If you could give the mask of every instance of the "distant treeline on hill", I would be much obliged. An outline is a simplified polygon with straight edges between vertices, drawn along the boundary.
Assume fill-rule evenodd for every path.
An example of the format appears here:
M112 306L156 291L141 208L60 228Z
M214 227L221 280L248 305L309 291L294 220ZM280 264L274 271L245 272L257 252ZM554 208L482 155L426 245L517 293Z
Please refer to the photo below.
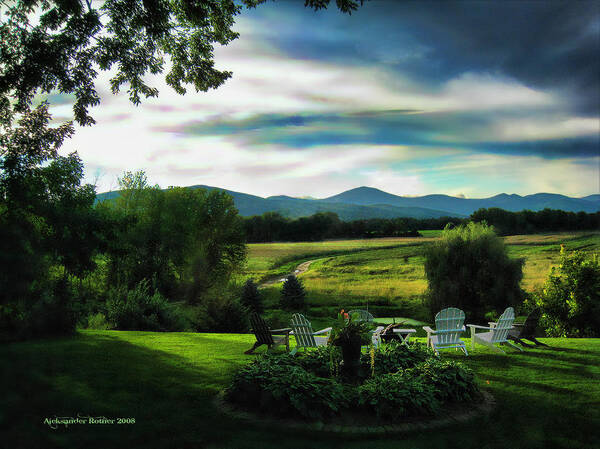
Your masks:
M389 219L381 218L347 221L342 221L334 212L320 212L311 216L294 219L287 218L276 212L268 212L260 215L243 218L246 235L248 243L256 243L280 241L318 241L326 239L349 238L405 237L421 236L417 230L440 230L450 223L457 225L469 221L479 222L484 221L494 226L499 234L506 235L564 231L591 230L600 229L600 212L592 213L578 212L578 213L547 209L536 212L526 210L519 212L512 212L497 208L476 210L468 219L455 217L446 217L421 219L404 217Z
M463 223L465 219L449 217L419 219L406 217L389 219L369 219L349 221L341 221L335 212L320 212L308 217L303 217L296 219L289 219L275 212L268 212L262 215L244 218L244 224L248 243L255 243L279 241L318 241L326 239L343 238L407 237L419 236L418 229L442 229L450 222L456 224Z
M487 209L480 209L476 211L470 216L470 220L477 222L485 221L489 224L493 225L498 233L502 235L527 234L542 232L570 231L587 230L600 230L600 212L591 213L581 212L566 212L561 210L547 209L535 212L529 210L525 210L518 212L511 212L498 208L491 208Z

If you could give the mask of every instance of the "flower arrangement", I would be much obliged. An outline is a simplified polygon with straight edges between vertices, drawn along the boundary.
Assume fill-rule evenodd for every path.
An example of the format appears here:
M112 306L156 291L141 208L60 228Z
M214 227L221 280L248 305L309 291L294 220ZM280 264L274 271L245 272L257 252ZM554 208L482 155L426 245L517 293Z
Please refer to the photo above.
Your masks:
M357 315L351 316L342 309L339 313L337 318L332 327L329 343L335 346L360 346L369 344L371 341L371 335L370 331L374 328L373 324L367 321L360 320Z

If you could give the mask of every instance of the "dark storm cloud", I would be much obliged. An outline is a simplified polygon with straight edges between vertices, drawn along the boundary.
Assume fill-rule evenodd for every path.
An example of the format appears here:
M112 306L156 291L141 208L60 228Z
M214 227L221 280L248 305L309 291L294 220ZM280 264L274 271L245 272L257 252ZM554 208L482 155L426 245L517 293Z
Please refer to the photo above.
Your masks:
M263 114L242 120L225 119L209 122L192 122L173 127L162 127L155 130L193 136L215 135L232 136L257 149L266 144L274 144L289 148L298 149L332 145L394 145L444 148L449 147L473 150L486 153L539 156L548 159L599 156L600 141L598 135L588 135L566 138L506 141L492 138L494 127L498 120L509 118L520 120L520 113L491 113L475 112L415 113L399 110L357 112L346 114L341 113L299 114Z
M429 2L382 1L372 0L350 17L331 11L315 13L292 3L281 3L276 6L267 4L263 13L258 9L256 15L268 18L272 28L262 33L273 35L272 43L294 58L338 62L360 65L371 64L383 64L432 85L444 82L466 72L479 71L508 75L531 87L553 90L564 96L574 110L581 114L598 115L600 109L600 2L570 1L537 1ZM281 14L281 21L272 21L273 15Z

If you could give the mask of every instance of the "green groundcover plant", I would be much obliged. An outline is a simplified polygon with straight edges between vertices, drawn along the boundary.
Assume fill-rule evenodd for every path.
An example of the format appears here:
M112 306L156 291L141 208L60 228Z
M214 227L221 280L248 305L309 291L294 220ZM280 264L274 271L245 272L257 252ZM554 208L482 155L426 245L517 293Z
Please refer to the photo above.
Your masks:
M340 348L333 346L322 347L295 357L287 354L265 354L239 370L224 393L227 401L250 410L275 416L298 417L310 420L329 420L336 417L343 417L345 413L360 414L391 422L412 416L435 415L445 404L472 401L480 398L480 393L475 383L472 371L457 361L442 361L423 345L413 345L409 349L394 341L361 355L363 377L358 384L344 383L339 374Z

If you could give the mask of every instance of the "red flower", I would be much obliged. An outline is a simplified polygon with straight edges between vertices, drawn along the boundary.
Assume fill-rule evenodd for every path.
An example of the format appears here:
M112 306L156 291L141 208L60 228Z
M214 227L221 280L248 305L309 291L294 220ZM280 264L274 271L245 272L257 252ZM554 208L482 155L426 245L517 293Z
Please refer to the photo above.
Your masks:
M343 314L345 319L349 319L349 314L347 313L345 313Z

